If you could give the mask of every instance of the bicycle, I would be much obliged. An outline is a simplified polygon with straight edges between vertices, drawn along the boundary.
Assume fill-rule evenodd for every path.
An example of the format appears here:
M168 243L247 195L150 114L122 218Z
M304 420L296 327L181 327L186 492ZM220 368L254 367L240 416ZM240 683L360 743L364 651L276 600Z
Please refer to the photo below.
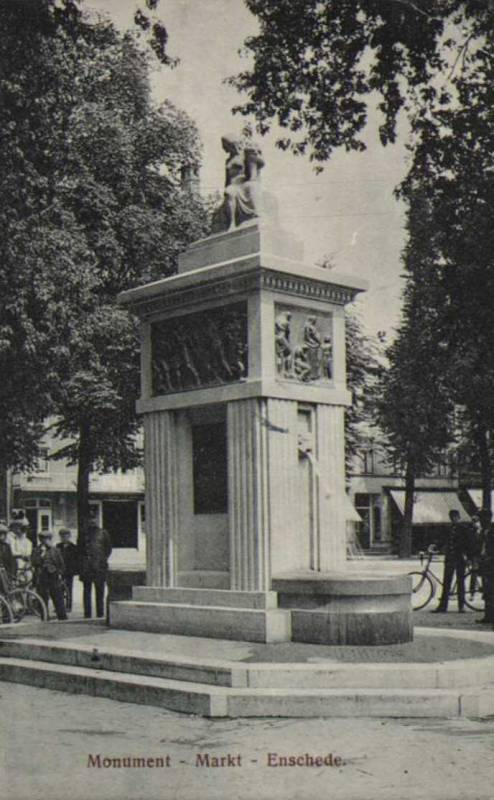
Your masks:
M419 610L427 606L435 595L438 588L443 586L443 581L430 569L430 564L439 553L435 545L428 546L427 553L420 551L420 564L424 568L420 571L413 571L408 573L412 578L412 610ZM470 567L465 574L465 605L471 610L481 612L484 608L484 601L480 581L476 570ZM457 597L457 581L456 576L449 593L449 599Z
M0 624L10 624L15 621L14 614L12 607L8 601L4 596L0 594Z
M0 567L0 595L9 605L12 611L13 617L13 621L19 621L29 614L35 615L43 621L47 621L49 617L47 608L43 599L32 587L33 576L30 567L26 567L17 571L18 572L14 580L10 578L5 568Z

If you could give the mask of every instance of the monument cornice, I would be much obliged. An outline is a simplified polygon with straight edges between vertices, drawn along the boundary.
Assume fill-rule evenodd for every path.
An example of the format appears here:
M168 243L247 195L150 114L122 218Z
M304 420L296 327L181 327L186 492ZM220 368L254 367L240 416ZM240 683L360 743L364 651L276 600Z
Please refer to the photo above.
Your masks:
M366 290L368 284L360 279L327 271L321 268L312 267L274 256L258 254L244 258L179 274L147 285L123 292L119 297L120 302L133 308L140 317L145 319L167 311L197 306L205 302L209 303L217 299L219 305L226 301L262 291L286 295L343 306L353 300L358 292Z

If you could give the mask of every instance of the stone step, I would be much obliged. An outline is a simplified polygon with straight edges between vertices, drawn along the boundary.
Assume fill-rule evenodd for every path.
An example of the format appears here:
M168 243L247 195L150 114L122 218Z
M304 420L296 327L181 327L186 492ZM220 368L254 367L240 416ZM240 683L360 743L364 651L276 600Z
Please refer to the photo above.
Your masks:
M151 653L141 656L134 652L74 643L24 638L0 640L0 656L58 664L96 670L126 673L217 686L258 689L362 689L449 689L467 687L480 687L491 682L494 674L494 656L489 656L435 663L349 663L333 661L286 663L241 662L178 655Z
M157 602L171 604L177 604L254 609L276 609L278 605L277 593L272 591L265 592L247 591L237 591L225 589L185 588L175 588L148 586L135 586L133 589L132 600L143 602Z
M96 648L90 645L77 644L29 639L0 639L0 657L21 659L29 661L46 662L104 672L106 671L123 673L217 686L230 686L235 685L234 669L225 662L203 659L166 656L162 657L156 654L144 656L120 650ZM245 685L245 680L239 685Z
M204 684L171 680L149 676L97 670L89 668L69 666L61 664L49 664L43 661L29 660L1 657L0 662L0 680L68 692L74 694L82 694L138 704L162 707L171 710L211 717L227 717L227 687L212 687Z
M494 706L494 686L480 690L410 689L273 689L231 688L138 675L56 664L33 660L0 657L0 680L73 693L107 698L119 701L153 706L209 717L314 717L406 717L410 718L476 716L492 713Z
M238 608L171 603L128 601L118 601L109 603L109 621L112 628L200 637L270 643L289 641L291 633L291 615L289 610Z

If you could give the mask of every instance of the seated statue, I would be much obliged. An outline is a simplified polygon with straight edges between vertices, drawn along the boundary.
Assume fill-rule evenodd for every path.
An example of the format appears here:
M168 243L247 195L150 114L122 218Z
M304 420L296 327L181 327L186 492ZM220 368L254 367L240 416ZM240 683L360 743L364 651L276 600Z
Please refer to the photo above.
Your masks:
M216 233L233 230L244 222L259 216L260 194L260 172L264 164L260 149L250 138L243 139L228 135L222 137L222 146L227 153L224 198L222 203L214 213L212 225L212 233Z

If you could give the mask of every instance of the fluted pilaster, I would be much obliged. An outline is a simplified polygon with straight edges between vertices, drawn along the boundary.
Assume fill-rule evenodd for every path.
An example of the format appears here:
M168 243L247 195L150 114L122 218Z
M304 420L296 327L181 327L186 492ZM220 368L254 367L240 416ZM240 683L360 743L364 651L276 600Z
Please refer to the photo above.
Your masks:
M229 490L231 588L239 590L264 590L268 589L269 573L269 533L267 467L268 448L266 420L266 401L250 399L228 403L227 419L228 425Z
M177 472L176 424L174 412L159 411L145 415L144 429L145 434L146 524L147 539L146 558L147 584L157 586L174 586L176 573L176 539L178 531Z
M323 571L345 568L346 560L345 474L344 423L344 408L339 406L319 405L317 409L316 456L320 474L317 489L317 496L319 527L317 539L317 569Z

